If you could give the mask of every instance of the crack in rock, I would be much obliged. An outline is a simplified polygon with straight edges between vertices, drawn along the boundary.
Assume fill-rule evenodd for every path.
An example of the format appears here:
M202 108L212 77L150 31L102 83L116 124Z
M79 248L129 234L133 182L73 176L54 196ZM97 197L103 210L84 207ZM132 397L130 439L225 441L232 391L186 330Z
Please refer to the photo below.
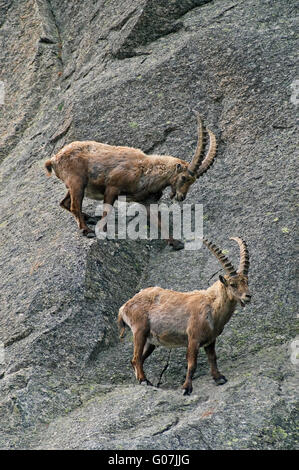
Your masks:
M160 435L168 431L172 428L176 426L178 424L179 420L179 419L177 416L174 421L159 431L156 432L151 435L154 436Z
M162 370L157 384L157 388L159 388L159 386L160 386L162 382L162 378L164 374L169 366L170 360L171 350L169 350L168 353L168 355L166 363L163 369Z

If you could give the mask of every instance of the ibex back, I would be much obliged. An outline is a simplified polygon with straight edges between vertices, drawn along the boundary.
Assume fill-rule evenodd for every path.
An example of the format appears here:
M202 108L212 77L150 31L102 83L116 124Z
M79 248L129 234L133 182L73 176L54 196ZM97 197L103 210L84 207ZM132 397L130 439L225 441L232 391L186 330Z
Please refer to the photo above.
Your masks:
M184 200L191 185L213 164L216 153L216 137L209 129L205 129L198 113L196 113L198 125L198 141L195 153L190 164L173 156L147 155L138 149L121 146L113 146L93 141L72 142L64 147L54 156L45 162L45 166L50 176L53 168L57 177L65 183L68 192L59 205L69 211L75 216L80 230L87 236L94 236L94 231L85 224L90 217L82 212L82 203L84 195L94 200L103 200L107 207L112 207L118 196L126 196L127 201L133 201L145 204L147 207L150 202L156 202L161 198L163 191L166 187L171 187L171 193L170 197L180 201ZM209 146L205 157L206 133L209 137ZM108 211L104 210L103 217L108 216ZM168 243L173 244L174 240L169 238Z

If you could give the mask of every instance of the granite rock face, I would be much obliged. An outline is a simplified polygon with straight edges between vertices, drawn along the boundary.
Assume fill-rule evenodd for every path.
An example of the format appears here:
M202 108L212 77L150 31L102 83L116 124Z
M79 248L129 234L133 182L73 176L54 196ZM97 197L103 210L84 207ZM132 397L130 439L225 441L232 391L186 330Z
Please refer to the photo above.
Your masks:
M0 2L1 80L4 84L4 104L0 104L0 254L1 258L0 359L0 447L4 449L288 449L296 448L296 386L298 382L295 348L296 294L295 269L295 154L296 140L295 1L174 0L170 1L136 0L112 1L21 0ZM155 351L146 363L146 372L154 387L138 386L131 368L132 342L130 334L119 343L116 321L118 308L139 289L153 285L185 291L205 287L217 278L211 276L221 268L206 248L174 252L161 241L89 240L80 236L74 219L57 205L66 191L57 178L47 178L43 167L44 161L70 141L87 139L137 147L149 153L169 154L190 160L197 140L193 108L198 109L219 140L216 164L191 188L185 203L203 203L204 234L226 251L233 262L238 264L238 249L228 237L238 235L247 240L251 256L250 281L252 304L236 312L218 341L219 368L229 380L223 387L214 386L204 354L200 353L192 396L183 397L181 390L186 368L185 349ZM97 205L87 199L84 205L93 212ZM167 190L162 200L169 201Z

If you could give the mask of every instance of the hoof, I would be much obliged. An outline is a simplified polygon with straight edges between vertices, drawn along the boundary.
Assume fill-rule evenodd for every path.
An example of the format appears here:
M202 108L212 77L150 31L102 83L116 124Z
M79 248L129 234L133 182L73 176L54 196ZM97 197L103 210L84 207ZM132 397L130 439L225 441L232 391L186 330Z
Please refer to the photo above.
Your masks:
M88 228L86 229L85 229L79 231L83 234L82 235L88 238L94 238L96 236L94 231Z
M97 219L93 217L89 217L86 219L86 223L87 223L91 225L96 225L97 223Z
M96 236L94 232L91 232L87 233L86 237L90 239L93 238L97 237Z
M185 387L183 395L185 396L186 395L191 395L193 389L191 386L186 388Z
M227 381L227 379L223 376L221 376L217 378L214 378L214 380L217 386L218 385L222 385L226 383Z
M174 241L169 244L173 247L173 250L177 251L183 249L184 249L184 243L182 241L178 240L172 240Z
M143 385L153 386L153 385L149 380L145 379L143 380L142 381L141 379L140 384Z

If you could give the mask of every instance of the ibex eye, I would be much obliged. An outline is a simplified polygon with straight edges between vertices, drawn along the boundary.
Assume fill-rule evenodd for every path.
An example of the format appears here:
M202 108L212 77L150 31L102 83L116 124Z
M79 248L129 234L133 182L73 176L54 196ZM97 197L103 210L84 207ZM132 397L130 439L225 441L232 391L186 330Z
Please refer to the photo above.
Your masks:
M181 181L184 182L186 181L186 177L184 176L182 176Z

